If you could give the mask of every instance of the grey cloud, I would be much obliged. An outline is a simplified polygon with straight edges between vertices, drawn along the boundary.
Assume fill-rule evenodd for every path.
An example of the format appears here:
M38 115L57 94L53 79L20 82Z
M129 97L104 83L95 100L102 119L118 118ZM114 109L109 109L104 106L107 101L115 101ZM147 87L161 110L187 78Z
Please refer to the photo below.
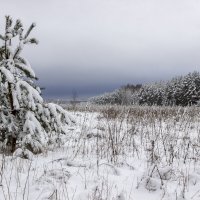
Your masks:
M177 75L185 74L194 70L199 70L200 60L200 2L195 0L166 0L162 1L156 0L83 0L61 0L57 1L51 0L36 1L14 0L2 0L0 11L0 30L3 30L2 26L5 14L9 14L16 18L21 18L27 27L33 20L38 24L33 34L40 40L40 44L36 47L28 47L24 53L29 60L38 75L40 79L39 84L46 87L45 95L52 96L69 94L75 88L82 93L88 94L110 90L128 82L137 83L152 81L165 80Z

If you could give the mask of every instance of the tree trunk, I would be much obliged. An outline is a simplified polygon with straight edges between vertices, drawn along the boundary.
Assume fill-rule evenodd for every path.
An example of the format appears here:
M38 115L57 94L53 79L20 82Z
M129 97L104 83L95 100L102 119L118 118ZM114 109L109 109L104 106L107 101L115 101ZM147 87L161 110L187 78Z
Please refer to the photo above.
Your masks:
M15 136L12 136L15 134L11 135L8 137L7 146L8 144L9 148L10 153L13 153L15 151L16 147L16 140L17 140ZM8 95L9 100L10 104L11 112L12 115L16 116L16 110L14 109L13 102L13 98L12 94L11 83L8 83L9 94Z

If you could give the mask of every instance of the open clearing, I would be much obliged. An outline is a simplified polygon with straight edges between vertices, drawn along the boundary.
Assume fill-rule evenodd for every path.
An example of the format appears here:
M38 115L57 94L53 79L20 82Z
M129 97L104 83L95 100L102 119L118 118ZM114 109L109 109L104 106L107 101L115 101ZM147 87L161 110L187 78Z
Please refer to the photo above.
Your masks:
M68 111L73 115L76 120L76 126L72 127L67 127L68 134L59 136L56 144L49 144L44 153L37 155L27 154L28 159L23 159L19 157L20 151L17 151L12 157L0 155L0 199L12 200L20 200L24 199L39 200L45 199L58 200L134 200L146 199L151 200L200 199L200 120L200 109L197 107L188 107L184 108L178 107L142 107L88 106L86 107L82 106L73 111Z

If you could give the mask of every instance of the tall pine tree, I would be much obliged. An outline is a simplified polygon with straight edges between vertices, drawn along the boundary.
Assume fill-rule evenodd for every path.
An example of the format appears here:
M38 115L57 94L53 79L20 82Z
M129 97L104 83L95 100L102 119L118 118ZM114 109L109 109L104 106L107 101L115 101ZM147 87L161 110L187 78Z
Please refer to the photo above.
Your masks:
M29 36L35 26L34 22L25 33L21 20L17 20L14 24L10 16L6 16L5 32L4 35L0 35L0 40L2 41L2 45L0 48L0 143L1 149L3 149L10 153L14 152L18 148L27 149L35 153L41 152L48 142L51 134L56 135L57 138L61 134L67 133L65 125L70 125L74 123L74 121L70 115L63 109L59 106L51 103L45 104L41 95L40 88L35 85L36 76L29 63L26 59L21 56L21 52L27 44L36 44L38 43L36 39Z

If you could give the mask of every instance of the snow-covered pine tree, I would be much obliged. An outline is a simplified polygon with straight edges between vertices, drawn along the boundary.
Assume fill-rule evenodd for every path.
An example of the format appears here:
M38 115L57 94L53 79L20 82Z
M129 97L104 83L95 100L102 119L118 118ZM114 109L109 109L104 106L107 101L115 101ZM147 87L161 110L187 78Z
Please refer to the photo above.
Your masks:
M165 83L163 82L157 82L159 83L155 83L147 84L143 85L138 95L139 97L139 104L142 105L147 105L151 106L154 105L158 105L160 106L164 104L164 99L165 87Z
M193 73L190 73L185 76L183 82L183 97L185 101L184 100L183 105L192 105L197 104L197 103L200 99L200 74L198 72L194 71Z
M14 152L18 148L27 149L35 153L41 152L46 144L48 143L50 135L58 135L66 132L66 129L65 125L72 125L74 122L73 118L62 108L60 106L51 103L45 104L40 94L41 94L40 88L35 85L36 76L29 63L25 58L21 57L21 53L25 45L30 44L38 44L37 40L34 38L30 38L30 34L35 26L34 22L25 33L21 20L17 20L14 24L10 16L6 16L5 34L0 36L0 40L2 41L2 45L0 48L0 142L1 150L3 149L10 153Z

